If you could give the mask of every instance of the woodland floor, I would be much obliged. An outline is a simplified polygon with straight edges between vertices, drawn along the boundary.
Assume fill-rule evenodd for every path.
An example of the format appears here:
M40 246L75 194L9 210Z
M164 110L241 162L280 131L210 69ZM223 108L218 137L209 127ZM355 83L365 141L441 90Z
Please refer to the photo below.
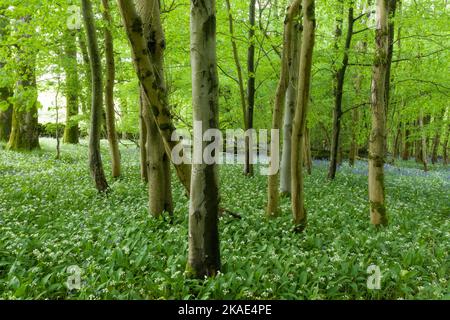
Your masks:
M31 153L17 153L0 150L0 299L56 298L61 299L286 299L449 299L450 241L450 171L441 165L431 166L431 171L425 174L414 161L397 162L397 166L386 166L386 187L390 225L380 231L369 225L367 191L367 164L359 161L354 169L345 164L340 168L335 182L326 182L327 162L315 161L312 176L305 177L306 203L309 216L308 227L302 235L292 232L289 199L282 200L283 216L271 221L263 217L266 198L266 177L247 178L242 175L240 166L220 166L222 206L241 214L243 219L239 220L227 215L221 218L220 226L223 273L215 278L202 281L186 279L184 272L187 254L187 221L188 203L178 183L174 184L175 213L173 224L150 218L147 212L147 191L139 176L139 153L135 145L122 146L123 179L115 181L109 179L112 190L107 197L97 195L87 169L87 146L84 140L80 146L62 146L62 161L55 160L55 141L48 139L41 139L42 150ZM382 274L381 290L367 290L367 267L373 264L379 266ZM82 269L80 290L69 291L66 286L68 276L67 267L77 265ZM107 144L102 146L107 173L109 169Z

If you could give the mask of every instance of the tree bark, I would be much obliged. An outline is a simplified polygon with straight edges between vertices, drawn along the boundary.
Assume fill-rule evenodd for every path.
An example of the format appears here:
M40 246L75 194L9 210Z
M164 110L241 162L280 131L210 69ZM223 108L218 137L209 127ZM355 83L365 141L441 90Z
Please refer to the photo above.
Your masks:
M404 142L404 146L402 156L402 160L409 160L410 154L411 145L410 144L410 134L409 123L406 123L405 126Z
M291 148L292 150L291 160L292 180L291 186L292 190L292 209L294 224L298 231L302 231L306 226L307 220L307 214L304 202L303 169L303 161L304 145L302 142L305 131L309 99L311 78L312 58L315 39L315 30L316 24L315 15L314 0L303 0L303 19L304 27L303 31L302 48L300 59L299 76L298 95L293 127Z
M106 122L107 134L110 150L112 165L111 163L112 175L113 178L118 178L121 174L121 161L115 122L114 97L115 68L114 51L113 38L111 30L113 23L110 12L109 0L102 0L103 12L103 18L106 24L104 31L105 45L106 67L105 103L106 107Z
M148 178L147 155L147 133L146 124L144 118L144 104L147 100L140 87L140 95L139 118L139 136L140 158L140 162L141 178L143 182L148 183Z
M145 98L148 99L152 107L152 113L164 142L166 153L170 156L172 150L179 142L172 141L171 137L175 130L172 120L166 93L164 88L159 86L149 56L147 44L143 36L143 27L142 20L138 15L132 2L125 0L118 0L120 11L132 49L135 69L145 94ZM190 189L190 181L191 169L190 164L183 164L175 165L179 180L188 192Z
M448 155L448 143L449 139L450 131L448 128L446 132L446 137L443 144L443 160L444 166L447 166L449 162ZM449 128L450 128L450 126L446 127Z
M281 194L285 196L291 196L291 151L292 129L292 124L297 103L298 85L298 75L300 59L302 31L303 26L296 24L295 29L295 33L292 37L292 43L290 55L289 78L289 84L286 93L286 99L284 108L283 133L283 139L282 154L280 170L280 186Z
M201 279L207 276L215 276L221 268L218 226L219 200L217 169L215 164L207 164L203 161L198 162L194 161L192 172L189 217L189 253L187 269L188 273L194 277ZM202 133L211 128L218 128L218 79L216 59L216 23L215 0L207 1L201 1L191 0L191 22L190 26L191 42L192 92L194 131ZM199 149L202 155L207 143L194 138L194 155ZM199 122L203 128L198 128Z
M339 68L335 71L334 78L334 95L333 124L333 128L330 157L330 162L328 174L328 179L332 180L336 177L337 161L339 146L340 133L341 129L342 107L343 90L346 71L349 60L349 54L353 33L354 20L352 3L348 10L348 23L347 34L344 49L344 54L342 62ZM340 30L338 26L336 30ZM338 42L339 35L336 40Z
M106 192L108 188L108 184L105 177L100 148L100 133L103 99L103 90L102 69L100 55L98 47L96 28L92 8L92 4L90 0L82 0L82 10L83 18L87 35L87 44L90 60L90 66L92 78L92 94L91 117L89 140L89 163L91 174L94 180L96 187L99 192Z
M419 121L419 125L421 137L421 157L424 168L424 171L428 171L427 149L427 143L426 136L424 130L424 123L423 110L420 110Z
M386 119L385 115L386 107L386 81L388 58L389 43L388 26L388 0L377 0L376 5L376 50L373 70L371 94L372 125L369 142L369 192L371 223L376 226L383 225L387 225L388 221L385 202L384 170L385 156L386 152L385 148L386 132Z
M0 141L7 142L10 137L12 126L12 121L13 107L8 100L12 94L10 89L6 87L0 89L0 101L3 105L2 108L7 107L3 110L0 110Z
M295 16L299 14L300 8L300 0L295 0L289 8L285 19L283 47L280 78L276 92L275 101L273 112L272 125L272 130L280 130L282 124L283 114L283 107L285 102L286 92L289 82L289 68L291 63L290 58L291 48L294 36L293 37L295 25L293 22ZM279 172L276 173L268 176L268 202L266 210L267 215L271 217L279 215ZM280 155L277 155L271 154L272 162L278 161ZM279 143L279 141L270 143Z
M79 134L78 123L71 118L78 115L78 92L79 92L77 59L76 32L75 30L68 30L64 36L65 48L65 55L63 64L66 76L65 86L66 108L66 123L64 131L63 142L69 144L79 144Z
M155 217L159 217L165 212L173 215L173 209L170 168L170 159L167 155L161 135L152 113L152 107L147 99L145 99L145 92L141 88L142 112L146 135L146 157L149 193L149 211ZM147 44L148 53L150 58L158 87L162 88L162 92L167 93L164 75L164 57L165 41L160 16L159 2L155 0L138 0L137 5L138 13L143 22L144 37ZM169 101L166 96L165 101Z
M39 149L38 115L37 104L38 95L36 81L36 53L33 48L29 48L25 46L19 46L18 59L19 80L17 81L15 96L16 97L13 108L11 131L9 141L7 145L7 149L12 150L28 150ZM21 19L22 23L29 23L31 18L28 16ZM29 38L29 35L25 35L24 38Z
M305 167L308 174L309 175L313 174L312 173L312 157L311 153L310 136L309 129L307 125L305 129L304 142L304 146L305 150L304 155L304 167Z
M4 87L0 87L0 141L7 142L9 140L12 128L12 121L13 107L10 101L8 99L13 95L12 88L7 84L5 84ZM9 22L6 18L0 17L0 37L4 37L7 35L6 28ZM0 70L4 67L5 63L2 61L0 61Z
M245 130L249 130L253 129L253 121L256 89L255 84L255 80L256 76L255 72L255 36L256 20L255 16L256 8L256 0L249 0L249 33L248 38L249 44L248 48L247 63L248 78L247 85L247 99L246 122ZM245 154L244 175L253 176L253 149L252 151L253 143L248 136L245 139Z
M85 85L86 89L86 95L82 101L82 110L83 114L89 114L90 111L89 104L92 99L92 89L91 91L92 83L91 84L92 78L90 66L90 60L88 50L86 43L86 35L82 30L78 30L78 43L83 60ZM88 101L88 103L83 103L83 101Z
M445 110L441 112L440 117L439 119L435 119L434 122L438 122L437 128L435 131L435 135L433 139L432 152L432 156L431 158L432 164L436 164L438 161L438 157L439 149L441 142L441 138L442 128L440 124L441 119L445 119Z

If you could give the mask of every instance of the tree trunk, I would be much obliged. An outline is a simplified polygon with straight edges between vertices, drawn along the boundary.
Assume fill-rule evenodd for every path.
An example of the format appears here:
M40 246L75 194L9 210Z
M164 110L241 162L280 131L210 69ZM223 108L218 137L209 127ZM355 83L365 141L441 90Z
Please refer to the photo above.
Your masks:
M217 169L215 164L207 164L203 161L194 161L192 173L189 215L189 253L187 269L188 273L196 278L202 279L206 276L215 276L221 267L218 225L219 197ZM216 59L216 23L215 0L207 1L199 1L191 0L191 22L190 26L191 42L192 92L194 131L202 133L211 128L218 128L218 79ZM194 139L194 155L200 151L202 155L206 145L201 139Z
M92 94L91 117L89 140L89 163L91 174L94 180L96 187L99 192L106 192L108 188L108 184L105 177L100 149L100 132L103 98L102 69L100 55L98 47L97 36L91 1L89 0L82 0L82 10L85 27L87 35L87 43L90 59L90 64L92 79Z
M114 52L113 39L111 30L113 23L110 12L109 0L102 0L103 10L103 18L106 24L104 31L105 45L106 67L105 103L106 107L106 122L107 134L110 150L112 165L111 163L112 175L113 178L118 178L121 174L121 167L120 154L116 129L115 122L114 97L115 67Z
M294 223L298 231L302 231L306 227L307 219L307 215L304 203L303 168L303 161L304 145L302 142L305 131L309 99L311 78L312 58L315 39L315 30L316 24L315 15L314 0L303 0L303 19L304 27L303 32L302 47L300 59L297 107L295 113L292 136L291 151L292 152L291 159L292 181L291 185L292 191L292 210Z
M165 88L158 85L148 51L148 45L143 36L143 27L142 20L137 14L134 6L131 1L123 0L118 0L120 11L132 49L135 69L143 89L145 93L145 97L152 106L152 114L155 119L164 142L166 153L171 156L171 150L179 143L172 140L172 135L175 131L171 116ZM179 179L186 190L190 191L191 166L188 164L183 163L175 165Z
M294 31L295 25L293 22L295 17L299 14L300 8L300 0L295 0L288 10L285 21L283 47L281 74L276 92L275 101L273 112L272 125L272 130L279 130L282 124L283 114L283 107L285 102L286 92L289 82L289 68L292 63L292 60L290 61L291 48L294 36ZM268 202L266 212L268 216L277 216L279 212L278 201L279 203L279 172L268 176ZM272 165L274 161L278 162L279 156L271 153L272 161ZM279 143L279 141L273 142L272 140L271 144L275 143Z
M10 150L28 150L39 149L38 115L37 104L37 92L35 70L34 62L29 64L21 60L20 64L25 63L25 65L21 65L20 78L17 85L16 92L17 97L22 97L21 99L17 99L14 104L12 118L12 124L10 138L7 147Z
M402 155L402 160L409 160L410 154L410 147L411 149L410 140L410 134L409 123L406 123L405 126L404 145L404 147Z
M12 121L13 107L9 100L8 100L13 94L11 86L6 83L0 89L0 142L8 142L11 133L12 127ZM9 22L7 18L0 16L0 37L7 37L7 27ZM0 70L4 67L5 63L4 61L0 61Z
M255 30L256 20L255 16L256 8L256 0L249 0L249 33L248 37L249 44L247 62L248 75L247 88L247 100L246 125L245 129L249 130L253 129L253 122L255 99L255 94L256 90L255 85L255 80L256 76L255 72ZM253 142L248 135L245 139L245 155L244 174L249 176L253 175Z
M92 83L91 84L92 78L90 66L90 60L88 50L86 43L86 36L84 32L80 30L78 33L78 43L82 55L84 70L84 76L85 82L84 86L86 87L86 95L82 101L82 112L87 115L90 111L89 104L92 100L92 89L91 91ZM87 103L83 103L83 101L87 101Z
M396 6L398 0L387 0L388 20L388 48L387 57L385 87L385 95L386 105L385 109L386 125L386 136L390 135L389 134L389 129L391 126L388 126L388 116L390 108L390 96L392 79L391 74L391 68L393 56L394 48L394 41L395 29L394 20L396 12ZM387 137L384 142L385 144L385 152L387 157L388 146L387 145ZM394 128L394 125L391 127Z
M0 89L0 101L3 105L2 108L7 107L3 110L0 110L0 141L7 142L10 137L12 126L12 120L13 108L11 104L8 100L12 94L10 89L6 87Z
M447 166L449 161L448 158L448 144L450 132L450 130L447 129L446 133L446 137L443 144L443 160L444 166Z
M353 15L353 7L350 6L348 10L348 26L343 59L340 67L335 71L334 80L334 98L335 100L333 112L333 128L330 157L330 162L328 174L328 179L334 180L337 168L337 161L339 146L340 133L341 129L342 107L343 90L346 71L349 60L349 54L353 33L354 18ZM336 41L338 41L341 31L336 31L337 37ZM339 30L339 23L337 29Z
M69 144L79 144L79 135L78 122L73 120L73 117L78 115L78 75L77 58L76 35L76 30L68 30L64 36L65 46L65 56L63 64L66 76L65 86L66 108L66 123L64 133L63 142Z
M292 43L290 55L289 76L289 84L286 92L286 96L283 125L283 145L280 172L280 184L281 194L287 196L291 196L291 151L292 129L292 124L297 103L298 85L298 75L300 59L302 29L303 27L297 23L294 28L295 32L292 37Z
M397 133L396 133L394 141L394 147L393 145L394 150L393 155L394 160L397 160L399 157L401 153L401 145L402 129L402 125L401 121L398 125Z
M432 156L431 161L432 159L432 164L436 164L438 161L438 157L439 149L441 142L441 138L442 128L440 124L441 119L445 119L445 110L439 115L440 117L439 119L435 119L434 122L438 122L437 128L435 131L435 135L433 139L432 152Z
M170 162L165 151L162 139L154 119L151 114L151 108L141 88L143 118L146 135L146 144L145 148L146 154L145 166L148 179L149 212L153 217L158 218L165 212L173 215L173 207L171 183L170 168Z
M371 220L372 225L386 225L388 221L385 203L384 168L386 149L385 151L386 129L386 119L385 115L386 107L386 77L389 45L388 26L388 0L377 0L376 5L376 50L373 71L371 94L372 114L372 125L369 142L369 193Z
M142 89L140 89L140 95L139 118L139 138L140 156L140 160L141 178L143 182L148 183L148 178L147 155L147 146L146 148L147 140L147 133L146 124L144 118L144 103L146 103L146 98L142 92Z
M246 117L246 98L244 86L244 82L242 73L242 69L241 65L237 46L234 33L234 25L233 18L231 10L230 0L226 0L227 12L228 10L229 30L230 34L233 53L233 57L235 62L238 79L239 88L241 104L243 113L243 122L245 127L247 122Z
M386 105L386 109L385 114L388 114L390 100L391 78L391 68L393 56L394 46L394 39L395 29L394 20L396 12L396 6L398 0L387 0L388 12L388 52L387 56L386 79L385 85Z
M424 123L423 110L420 110L419 121L419 125L421 136L421 154L422 162L424 167L424 171L428 171L427 149L427 142L425 133L424 128Z
M36 81L36 53L32 48L24 47L19 47L18 60L19 79L16 86L15 99L13 108L11 134L7 145L7 149L12 150L28 150L39 149L38 115L37 104L38 95ZM30 23L30 17L28 16L21 19L23 23ZM25 34L24 39L30 36Z
M312 158L311 153L310 138L309 129L306 125L304 139L304 146L305 150L304 155L304 167L306 168L308 175L311 175L312 173Z
M161 216L164 212L173 213L173 209L170 168L170 160L165 150L163 141L154 117L152 115L152 107L147 99L145 99L145 92L141 88L142 112L146 134L146 152L147 172L149 184L149 211L155 217ZM155 80L158 87L162 88L162 92L167 92L164 76L164 57L165 41L162 27L160 19L160 13L159 2L155 0L139 0L137 3L137 9L143 23L144 37L146 41L149 55L155 76Z

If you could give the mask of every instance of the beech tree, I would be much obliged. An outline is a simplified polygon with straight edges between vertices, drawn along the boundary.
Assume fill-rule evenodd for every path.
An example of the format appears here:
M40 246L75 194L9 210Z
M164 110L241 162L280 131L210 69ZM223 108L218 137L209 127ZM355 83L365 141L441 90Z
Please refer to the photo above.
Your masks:
M21 45L18 49L17 57L18 73L18 79L15 90L13 107L11 131L7 148L11 150L31 150L39 148L38 117L38 108L36 80L36 58L37 52L32 46L31 48ZM20 19L20 23L29 24L31 20L31 16L25 16ZM24 39L29 39L30 35L23 35Z
M108 184L105 177L100 149L100 132L103 98L103 85L101 61L98 45L96 28L93 13L92 4L90 0L82 0L82 11L85 28L87 36L87 44L90 60L90 66L92 78L92 96L91 113L89 139L89 167L97 189L100 192L105 192L108 188Z
M307 219L307 214L304 202L303 160L304 154L304 147L303 138L305 133L310 91L311 79L312 59L315 41L315 30L316 26L315 13L315 4L314 0L303 0L302 4L303 14L303 29L302 48L300 56L299 78L297 102L292 133L291 150L291 160L292 180L291 184L292 192L292 211L294 223L298 231L302 231L306 227Z
M133 57L135 70L144 93L145 97L152 106L152 114L157 124L160 133L162 137L167 154L170 155L173 148L177 145L177 141L172 141L171 137L175 130L167 101L167 96L162 87L158 86L152 64L147 49L147 44L143 36L143 27L142 20L138 15L132 2L124 0L118 0L119 8L129 41L130 41ZM179 180L186 190L190 190L190 176L191 168L189 164L182 163L175 166Z
M343 56L342 60L339 64L339 66L334 66L333 92L334 96L333 121L333 126L329 167L328 176L329 179L334 179L336 174L337 164L337 160L340 138L341 124L341 120L343 112L342 108L343 90L346 72L349 61L349 52L351 45L353 35L354 15L353 3L350 3L348 10L347 25L347 33L343 50ZM342 15L338 20L338 21L335 33L336 48L338 48L337 44L342 33ZM340 1L340 6L343 11L343 1Z
M10 85L7 81L3 81L3 83L0 87L0 141L7 142L9 139L11 131L12 121L13 107L10 101L13 93ZM8 20L3 17L0 17L0 42L7 37ZM6 61L0 60L0 74L3 79L7 78L5 68Z
M376 22L375 57L373 67L371 94L372 125L369 143L369 197L370 203L371 223L375 225L386 225L388 222L385 201L384 168L386 152L385 148L386 130L386 117L385 115L387 103L386 96L386 81L388 62L389 41L388 24L388 0L376 0Z
M290 65L294 62L290 60L291 52L291 48L294 42L298 44L299 43L293 39L296 37L295 30L296 26L294 20L300 11L300 0L295 0L289 8L285 20L282 61L281 72L275 98L275 102L273 110L272 127L273 130L280 130L282 125L283 113L283 109L286 96L286 92L289 84L289 73ZM278 213L279 187L279 173L277 170L277 174L269 175L268 180L268 194L267 215L272 216L276 216ZM278 154L274 160L275 154L271 153L273 162L278 160L279 155ZM279 141L274 142L279 144Z
M249 42L247 58L247 70L248 74L247 87L247 106L245 119L246 123L245 129L249 130L253 129L254 122L253 124L255 101L256 88L255 81L256 76L255 63L255 39L256 17L256 0L249 0L249 21L248 42ZM249 176L253 175L253 150L251 149L253 146L252 137L249 136L245 138L245 155L244 174Z
M280 187L282 195L291 196L291 150L292 128L292 124L297 102L298 86L298 77L300 58L302 35L302 30L303 26L299 23L296 23L294 29L294 33L292 37L292 43L289 61L290 61L289 70L289 82L286 94L286 99L284 108L283 131L283 141L280 171Z
M104 30L106 65L106 82L105 89L106 121L107 135L110 149L112 165L112 177L117 179L121 174L121 170L120 155L118 143L118 138L116 130L115 120L114 97L115 67L113 38L111 30L113 21L112 20L110 11L109 0L102 0L103 14L103 18L106 24Z
M163 141L154 117L152 115L152 108L145 96L145 92L141 89L141 105L143 124L143 131L146 135L144 139L145 160L147 171L149 199L149 210L154 216L158 217L164 212L173 213L172 192L171 184L170 159L165 150ZM143 23L144 36L147 44L147 49L154 71L156 83L162 92L167 92L166 88L163 65L164 59L165 40L160 18L160 10L158 1L154 0L147 1L139 0L137 3L137 10ZM167 104L168 99L166 96L165 100Z
M207 144L201 137L194 137L194 157L192 173L189 212L189 254L187 268L188 273L197 278L202 278L206 276L215 276L221 267L218 225L219 203L219 195L217 169L216 164L207 164L203 159L204 150ZM219 113L218 106L218 87L219 89L216 55L216 5L215 0L207 1L201 1L191 0L190 36L191 40L192 97L194 132L203 136L206 130L218 128ZM200 153L200 159L195 158Z
M76 144L79 142L79 133L78 122L72 118L78 115L78 107L79 99L78 95L79 91L78 68L77 57L76 30L67 30L64 35L64 42L65 46L64 50L63 65L65 72L66 79L65 84L66 110L66 125L64 131L63 143Z

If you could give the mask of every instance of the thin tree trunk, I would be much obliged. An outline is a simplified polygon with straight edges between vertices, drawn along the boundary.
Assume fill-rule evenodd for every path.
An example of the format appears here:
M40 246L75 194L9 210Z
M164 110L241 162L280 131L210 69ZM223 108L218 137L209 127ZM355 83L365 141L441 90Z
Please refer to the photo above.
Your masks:
M165 88L158 86L156 78L148 51L148 46L143 36L143 28L142 19L137 15L136 10L132 2L125 0L118 0L120 11L132 49L135 69L143 89L145 93L145 97L152 106L152 113L164 142L166 153L171 156L171 150L179 143L171 139L175 129L172 121L166 94ZM182 163L175 165L180 181L188 192L190 188L191 168L189 164Z
M388 52L387 57L386 80L385 86L386 104L386 116L388 113L390 100L391 82L391 68L393 56L394 46L394 41L395 29L394 20L396 12L397 0L387 0L388 4L388 16L389 14L388 21Z
M438 162L438 158L439 148L441 143L441 139L442 127L439 125L441 120L445 118L445 110L440 114L440 118L433 121L438 122L438 127L435 132L435 135L433 139L432 152L432 156L431 161L432 159L432 164L436 164Z
M194 277L201 279L207 276L215 276L221 268L218 226L219 198L217 168L215 164L207 164L203 161L194 161L192 173L189 215L189 253L187 269L188 273ZM191 0L191 55L192 77L192 95L194 126L194 131L202 133L211 128L218 128L218 79L216 59L216 25L215 0L207 1L199 1ZM199 139L194 139L194 155L200 151L202 155L207 144Z
M410 142L410 134L409 123L406 123L405 126L404 145L404 147L402 155L402 160L409 160L410 154L411 145Z
M432 155L432 159L431 157L432 164L436 164L438 161L438 151L440 143L440 133L441 132L437 131L433 140Z
M4 86L0 88L0 102L4 105L0 111L0 141L8 142L11 133L12 125L12 120L13 108L12 104L7 100L13 95L12 89L9 84L5 84ZM7 33L7 28L9 21L4 17L0 15L0 37L6 37ZM0 60L0 70L5 67L5 62ZM6 104L6 108L4 107Z
M146 143L147 145L147 131L143 113L144 111L144 103L146 103L146 98L143 94L140 88L140 95L139 118L139 138L140 156L140 160L141 178L143 182L148 183L148 179L147 148Z
M6 142L9 140L11 132L12 126L12 121L13 107L8 100L12 95L11 91L9 88L5 87L4 88L0 88L0 103L4 101L7 105L7 106L6 110L0 111L0 141Z
M249 33L248 37L249 45L248 49L247 66L248 75L247 88L247 100L246 125L245 129L249 130L253 129L253 121L256 89L255 84L255 80L256 76L255 72L255 30L256 20L255 16L256 8L256 0L249 0ZM248 135L245 139L245 155L244 174L249 176L253 175L253 142Z
M285 102L286 92L289 82L289 66L292 62L290 59L291 48L294 36L293 37L295 25L293 22L294 18L300 13L300 0L295 0L288 10L285 20L283 45L282 64L280 78L276 92L275 101L273 112L272 125L272 130L280 130L282 124L283 114L283 107ZM268 216L277 216L279 212L279 208L278 204L279 200L279 172L268 176L268 202L266 212ZM271 154L273 164L274 161L278 162L279 155ZM272 140L271 144L275 143L279 143L279 141L273 142Z
M152 107L145 98L145 93L142 89L141 95L144 124L145 124L147 136L146 140L147 144L146 148L147 154L147 171L149 183L149 211L155 217L161 216L164 212L173 213L173 209L170 168L170 159L167 155L165 150L163 141L154 117L152 115ZM155 0L139 0L137 3L137 9L143 23L144 35L154 72L156 84L163 92L167 93L164 75L164 57L165 41L160 18L160 13L159 2Z
M411 145L410 138L409 124L408 121L405 125L405 133L403 147L402 160L408 160L410 156Z
M304 203L303 168L303 157L304 149L302 141L305 132L308 107L310 90L312 61L315 38L315 30L316 24L315 15L314 0L303 0L303 22L304 24L301 55L300 59L299 76L298 95L293 127L291 148L292 150L291 160L292 180L292 210L294 223L298 231L302 231L306 227L307 219L306 209Z
M85 81L86 92L86 96L82 99L82 110L83 114L89 114L90 111L89 104L92 99L92 90L91 92L92 83L91 85L92 78L90 66L90 60L88 50L86 43L86 36L83 31L79 30L78 33L78 43L82 57L83 61ZM89 103L83 103L83 101L87 101Z
M89 0L82 0L82 10L85 27L87 35L87 44L89 52L92 81L92 96L91 117L91 121L89 139L89 163L91 174L95 182L97 190L100 192L106 192L108 188L108 184L105 177L100 149L100 132L103 98L102 69L100 55L98 47L97 36L91 1Z
M238 49L235 38L234 31L234 25L233 18L231 10L230 0L226 0L227 12L228 10L229 30L230 34L233 53L233 56L235 63L238 79L239 88L241 104L243 113L243 119L244 127L247 122L246 117L246 98L244 86L244 82L242 73L242 69L239 57Z
M394 144L393 148L394 148L393 156L394 160L397 160L399 157L401 153L401 146L402 128L401 121L398 125L398 127L394 140Z
M423 110L420 110L419 120L419 124L421 136L421 154L422 162L424 167L424 171L428 171L427 151L427 144L426 137L424 129L424 123Z
M65 48L65 57L62 59L66 77L65 86L66 108L66 122L64 132L63 142L69 144L79 144L79 134L78 123L72 119L74 117L78 115L78 94L79 90L78 77L77 54L76 37L76 30L67 30L64 36Z
M109 0L102 0L103 10L103 18L106 24L104 31L105 45L106 67L105 103L106 107L106 122L107 134L110 150L112 165L111 163L112 175L113 178L118 178L121 174L121 161L115 122L114 97L115 67L113 38L111 30L113 23L110 12Z
M291 196L291 151L292 129L292 124L297 103L298 85L298 75L300 59L302 28L303 28L298 22L294 28L295 32L292 37L292 43L290 55L289 78L289 84L286 93L286 98L283 125L283 145L280 172L280 184L281 194L287 196Z
M58 103L60 88L60 77L58 74L57 83L57 89L55 97L55 101L56 121L56 143L57 141L56 148L56 159L59 160L61 152L60 151L60 141L59 122L59 101Z
M333 113L333 128L330 158L330 162L328 174L328 179L332 180L336 177L337 164L337 160L341 127L342 109L343 87L344 87L345 75L349 60L349 54L353 33L354 20L352 3L348 10L348 23L347 34L344 49L344 56L340 67L335 71L334 88L334 97L335 101ZM338 36L336 41L338 41L340 31L336 31ZM339 26L338 24L337 30L339 30Z
M304 141L304 146L305 150L304 155L304 167L306 168L308 175L311 175L312 173L312 159L311 152L309 128L306 126L305 130Z
M376 50L373 71L371 95L372 109L372 125L369 142L369 192L371 223L374 225L387 225L388 221L385 202L384 172L386 137L386 119L385 115L386 107L386 77L389 45L388 26L388 0L377 0L376 5Z
M390 95L392 83L391 70L394 48L395 27L394 22L396 11L397 0L387 0L388 14L388 43L387 62L386 73L385 92L386 106L385 110L386 124L386 136L388 136L390 132L389 131L390 126L388 126L388 116L390 108ZM387 144L388 139L385 139L385 151L387 156L388 147ZM394 125L391 126L394 128Z
M450 130L447 129L446 133L446 137L443 144L443 160L444 166L447 166L449 162L448 155L448 144L450 132ZM450 126L447 127L450 128Z

